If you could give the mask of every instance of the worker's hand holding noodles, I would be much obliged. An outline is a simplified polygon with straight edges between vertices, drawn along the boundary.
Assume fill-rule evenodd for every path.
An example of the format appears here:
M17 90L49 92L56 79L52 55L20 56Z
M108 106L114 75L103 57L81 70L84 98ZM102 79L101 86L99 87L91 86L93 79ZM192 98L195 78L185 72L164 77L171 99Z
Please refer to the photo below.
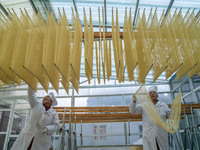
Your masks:
M165 129L160 126L155 124L154 122L145 111L142 107L141 104L137 104L136 106L136 98L135 93L132 98L133 98L133 100L130 104L129 109L130 113L137 114L142 114L143 126L143 149L146 150L168 150L168 134ZM156 109L163 120L165 122L169 115L171 110L168 107L168 105L158 99L157 88L156 86L153 86L149 88L148 92L148 96L151 101Z

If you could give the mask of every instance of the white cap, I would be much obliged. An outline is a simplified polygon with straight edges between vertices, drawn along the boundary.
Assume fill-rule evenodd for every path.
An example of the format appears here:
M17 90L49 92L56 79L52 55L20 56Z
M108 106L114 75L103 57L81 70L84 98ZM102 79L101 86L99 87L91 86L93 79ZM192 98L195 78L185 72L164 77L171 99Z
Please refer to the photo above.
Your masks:
M152 86L148 88L148 93L152 91L155 91L157 94L157 86L155 85L156 86Z
M46 96L49 96L53 102L52 105L52 106L56 106L58 104L56 99L53 93L53 92L50 93Z

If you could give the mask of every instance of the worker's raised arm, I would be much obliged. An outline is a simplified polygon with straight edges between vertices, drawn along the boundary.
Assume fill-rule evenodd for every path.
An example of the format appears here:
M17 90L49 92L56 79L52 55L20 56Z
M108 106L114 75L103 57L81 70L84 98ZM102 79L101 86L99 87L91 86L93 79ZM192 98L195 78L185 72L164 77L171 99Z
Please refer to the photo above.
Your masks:
M52 124L45 127L46 128L48 129L47 133L48 135L52 135L54 132L58 131L60 126L59 125L59 121L60 123L59 118L57 112L54 116L54 118Z
M35 91L29 86L28 87L28 101L32 109L34 107L39 103L35 95Z
M142 109L141 105L136 105L136 97L137 96L133 95L133 100L130 104L129 108L129 112L133 114L138 114L142 113Z

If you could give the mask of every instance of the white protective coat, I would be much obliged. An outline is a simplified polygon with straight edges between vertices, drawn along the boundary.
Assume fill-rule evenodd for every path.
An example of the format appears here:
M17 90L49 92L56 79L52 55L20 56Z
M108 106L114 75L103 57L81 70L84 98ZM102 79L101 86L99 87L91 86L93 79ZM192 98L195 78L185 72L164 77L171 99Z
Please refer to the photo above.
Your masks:
M143 149L146 150L157 150L156 141L156 139L160 149L161 150L168 150L168 135L167 131L160 126L156 125L154 122L147 114L142 108L140 104L136 105L136 103L131 102L129 108L130 113L137 114L141 114L142 112L143 126ZM169 117L171 111L166 103L159 101L158 101L155 106L163 121L165 122L167 120L165 119Z
M29 119L25 126L19 135L13 146L11 150L27 150L27 149L29 146L33 137L34 137L31 150L49 150L49 149L51 145L51 135L59 129L59 120L57 112L53 109L51 108L47 111L46 111L44 106L38 101L35 95L35 93L29 86L28 91L28 100L30 104L31 108L31 112L29 118ZM47 128L48 130L46 134L42 134L42 132L44 128Z

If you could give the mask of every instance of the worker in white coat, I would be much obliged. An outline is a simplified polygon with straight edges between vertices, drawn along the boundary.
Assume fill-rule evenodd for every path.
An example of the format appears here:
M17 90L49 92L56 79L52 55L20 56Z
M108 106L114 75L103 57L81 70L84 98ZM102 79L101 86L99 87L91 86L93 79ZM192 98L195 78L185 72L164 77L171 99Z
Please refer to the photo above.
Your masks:
M140 104L136 105L136 97L137 96L133 95L133 100L130 104L129 111L131 112L129 113L140 114L142 113L143 127L143 149L146 150L168 150L168 134L166 130L160 126L156 125L154 122L142 108ZM157 90L157 86L152 86L154 87L150 87L148 91L151 100L155 106L163 121L165 122L168 117L169 119L170 111L171 111L166 103L162 102L157 99L158 97Z
M28 100L31 108L31 112L28 121L15 142L11 150L48 150L51 146L51 135L59 129L59 120L57 112L51 107L57 105L57 102L55 98L53 93L49 93L48 95L44 97L42 103L40 103L37 99L35 95L35 93L29 86L28 89Z

